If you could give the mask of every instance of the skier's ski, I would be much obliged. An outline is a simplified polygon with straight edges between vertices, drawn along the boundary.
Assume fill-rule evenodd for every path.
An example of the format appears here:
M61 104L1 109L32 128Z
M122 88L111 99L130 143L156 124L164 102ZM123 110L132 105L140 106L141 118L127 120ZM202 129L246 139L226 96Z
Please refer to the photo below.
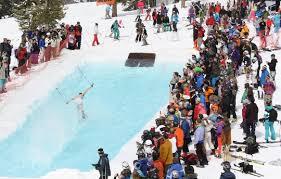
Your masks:
M234 155L232 153L231 157L242 160L248 162L256 163L257 164L264 165L266 162L258 160L250 159L245 157Z
M247 174L252 175L258 177L263 177L259 175L256 175L256 173L251 173L253 172L248 173L244 173L241 169L231 168L232 170L240 172L244 174Z
M247 144L235 143L233 143L237 145L232 145L229 147L236 148L240 148L238 147L245 148ZM260 148L268 148L268 146L259 145ZM239 145L241 146L238 146Z
M270 144L281 143L281 141L267 141L269 142L265 141L260 141L262 142L256 142L259 144Z
M256 172L246 172L248 173L243 172L244 171L240 168L238 167L240 166L234 165L236 167L240 169L232 168L231 167L232 170L241 172L241 173L246 174L252 175L258 177L263 177L265 176L261 174Z

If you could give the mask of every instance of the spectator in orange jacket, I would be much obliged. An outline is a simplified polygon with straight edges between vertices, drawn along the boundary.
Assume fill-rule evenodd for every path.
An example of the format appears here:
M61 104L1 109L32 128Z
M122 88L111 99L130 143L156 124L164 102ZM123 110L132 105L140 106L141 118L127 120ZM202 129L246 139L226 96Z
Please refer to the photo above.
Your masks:
M183 130L179 127L179 123L175 122L174 123L174 131L175 131L174 133L176 137L176 141L177 151L178 157L181 156L182 148L183 150L184 140L184 134Z
M164 168L163 164L159 159L159 154L157 152L153 152L152 155L153 161L153 165L158 171L158 175L159 179L164 179Z
M212 87L208 85L204 87L205 91L205 99L207 111L208 116L210 113L210 99L209 101L210 96L214 94L214 91Z

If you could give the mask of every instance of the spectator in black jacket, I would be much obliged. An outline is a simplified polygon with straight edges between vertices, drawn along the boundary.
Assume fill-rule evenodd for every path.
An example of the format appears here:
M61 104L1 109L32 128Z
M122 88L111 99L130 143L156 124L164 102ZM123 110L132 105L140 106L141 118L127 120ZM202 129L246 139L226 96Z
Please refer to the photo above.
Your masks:
M92 164L95 168L95 169L99 171L100 175L99 179L108 179L109 176L111 176L110 164L109 163L108 154L105 154L102 148L100 148L99 150L98 148L98 153L100 157L98 163L96 164Z
M275 82L276 71L276 69L277 59L275 58L275 54L272 54L271 57L271 62L268 62L269 69L270 71L270 75Z
M246 107L246 116L245 116L246 118L245 123L246 121L245 127L246 133L246 137L253 136L255 136L255 131L256 123L258 120L258 112L259 110L255 102L255 100L252 96L249 100L250 100L250 105L249 103Z

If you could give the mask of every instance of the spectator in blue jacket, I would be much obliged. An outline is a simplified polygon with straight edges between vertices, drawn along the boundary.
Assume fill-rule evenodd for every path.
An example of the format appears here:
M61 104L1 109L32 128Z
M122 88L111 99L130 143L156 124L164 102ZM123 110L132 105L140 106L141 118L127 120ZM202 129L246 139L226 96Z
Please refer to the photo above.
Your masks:
M263 85L264 85L266 81L266 77L269 76L269 73L265 64L262 69L262 72L260 78L260 86L263 87Z
M204 144L205 130L203 123L202 125L202 121L199 117L196 122L196 129L194 135L194 143L196 151L197 157L198 155L199 164L196 166L200 167L204 167L204 165L208 165L208 161L206 155Z
M183 166L180 164L178 159L176 158L174 158L174 162L173 163L169 168L167 172L166 179L173 179L177 178L178 179L184 179L185 175L185 172Z

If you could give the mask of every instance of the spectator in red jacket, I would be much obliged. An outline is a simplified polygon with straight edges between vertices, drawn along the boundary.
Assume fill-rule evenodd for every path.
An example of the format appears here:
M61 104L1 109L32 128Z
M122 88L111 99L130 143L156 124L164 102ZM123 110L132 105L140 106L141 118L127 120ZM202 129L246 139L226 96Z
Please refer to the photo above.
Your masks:
M27 56L27 50L25 46L23 46L25 45L21 43L19 47L16 52L16 57L18 60L18 67L19 67L23 66L26 62Z
M198 30L198 34L197 43L197 47L200 48L202 43L205 32L204 27L203 29L202 25L199 24L198 27L199 25Z

